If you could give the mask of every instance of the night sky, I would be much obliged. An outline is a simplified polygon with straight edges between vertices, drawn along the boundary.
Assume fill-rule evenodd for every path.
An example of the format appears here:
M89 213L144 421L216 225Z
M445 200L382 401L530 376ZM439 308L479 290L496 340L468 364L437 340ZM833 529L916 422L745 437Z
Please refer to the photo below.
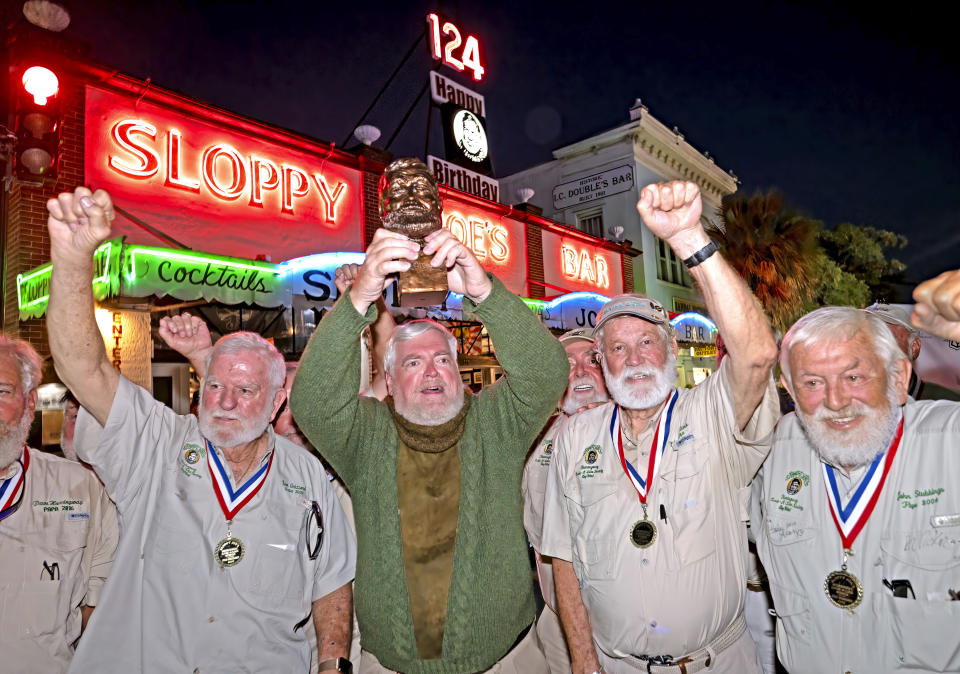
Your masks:
M948 18L936 9L912 3L881 11L879 4L840 8L827 3L569 2L451 3L291 2L73 1L68 33L91 43L91 57L128 73L244 115L340 144L423 28L426 13L439 10L480 40L486 78L474 88L487 97L487 120L496 175L505 175L550 159L551 150L628 121L628 109L637 97L668 127L678 126L688 141L740 177L742 194L777 186L794 206L831 226L845 221L898 231L910 238L910 246L899 254L914 282L960 264L960 231L955 225L955 197L960 191L958 97L960 67ZM366 121L382 129L384 145L426 80L431 61L422 43ZM396 155L424 155L427 93L390 148ZM430 152L443 155L438 119L435 112Z

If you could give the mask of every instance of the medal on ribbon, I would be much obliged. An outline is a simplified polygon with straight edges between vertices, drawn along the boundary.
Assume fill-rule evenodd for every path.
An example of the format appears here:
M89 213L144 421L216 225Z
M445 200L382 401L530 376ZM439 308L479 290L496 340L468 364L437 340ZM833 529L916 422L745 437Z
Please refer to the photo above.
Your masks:
M20 458L17 462L16 472L10 477L0 482L0 522L17 511L21 504L25 489L25 478L29 463L29 452L25 446Z
M218 542L214 549L214 558L221 567L233 567L242 560L245 550L243 542L232 535L231 529L232 519L256 494L264 484L272 463L273 455L243 484L234 491L224 466L211 443L207 441L207 450L208 465L215 494L227 521L227 536Z
M847 555L853 555L852 547L854 541L868 520L879 498L899 446L903 431L903 419L901 418L888 450L873 460L850 499L844 504L838 488L835 468L825 463L821 464L829 508L843 544L843 556L840 570L829 573L824 583L824 590L831 603L840 608L851 610L861 604L864 594L861 582L855 575L847 570Z
M637 491L643 513L643 519L635 522L630 531L628 537L631 543L638 548L647 548L653 544L657 536L657 527L647 516L647 497L650 492L668 441L673 409L678 397L678 392L675 388L668 397L659 417L651 446L645 478L626 458L623 448L622 432L619 405L614 408L610 426L611 438L617 447L622 468Z

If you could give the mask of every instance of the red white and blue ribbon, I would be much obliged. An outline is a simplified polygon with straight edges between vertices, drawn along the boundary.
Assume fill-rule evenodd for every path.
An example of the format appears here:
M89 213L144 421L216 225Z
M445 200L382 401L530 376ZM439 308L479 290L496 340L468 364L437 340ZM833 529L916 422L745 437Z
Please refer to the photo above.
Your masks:
M854 541L868 520L878 500L898 449L903 431L903 419L901 418L895 434L887 451L877 456L870 465L854 493L847 502L843 503L838 487L834 467L822 462L823 473L829 507L842 541L845 550L850 550Z
M25 479L27 470L29 466L29 452L24 446L20 461L16 463L16 472L10 477L0 482L0 521L4 520L15 512L19 508L25 487Z
M274 454L271 453L269 460L265 463L243 484L234 491L224 465L211 443L207 440L207 450L208 464L215 494L227 521L231 521L240 510L253 498L263 485L271 466Z
M620 420L620 406L615 406L610 425L611 438L617 447L620 461L624 471L630 479L638 493L641 504L645 504L647 496L658 471L662 456L668 441L673 409L678 397L678 392L675 388L668 398L660 414L651 447L645 480L626 458L624 453Z

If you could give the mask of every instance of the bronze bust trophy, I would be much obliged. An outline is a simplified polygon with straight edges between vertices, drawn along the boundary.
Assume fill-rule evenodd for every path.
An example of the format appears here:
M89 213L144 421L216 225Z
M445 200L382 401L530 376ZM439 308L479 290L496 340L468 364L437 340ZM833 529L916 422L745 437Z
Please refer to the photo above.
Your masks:
M405 235L423 246L425 236L441 228L441 203L435 178L426 165L417 158L400 158L387 166L379 182L379 209L383 226L389 230ZM433 267L430 263L431 257L421 253L408 270L399 274L397 292L401 307L417 307L439 305L445 300L448 290L446 269Z

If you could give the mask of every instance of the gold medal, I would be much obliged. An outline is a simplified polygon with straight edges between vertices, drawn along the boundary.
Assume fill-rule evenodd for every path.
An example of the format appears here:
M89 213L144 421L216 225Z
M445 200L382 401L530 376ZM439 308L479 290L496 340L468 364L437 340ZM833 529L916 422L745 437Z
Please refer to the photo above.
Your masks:
M221 540L214 549L214 558L221 567L232 567L239 563L243 558L245 549L244 545L240 539L234 537L228 533L228 536Z
M654 523L646 518L636 522L633 526L629 534L629 539L634 546L642 549L650 547L656 539L657 535L657 529Z
M827 577L824 584L824 591L832 604L842 609L852 609L856 607L862 602L863 596L862 584L856 576L846 570L845 565L842 570L831 572Z

